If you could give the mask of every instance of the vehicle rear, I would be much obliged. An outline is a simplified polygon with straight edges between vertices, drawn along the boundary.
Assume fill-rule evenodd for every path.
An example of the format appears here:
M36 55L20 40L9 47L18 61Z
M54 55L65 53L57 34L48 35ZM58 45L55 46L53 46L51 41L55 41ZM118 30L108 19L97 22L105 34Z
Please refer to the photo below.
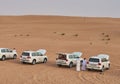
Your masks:
M66 54L58 54L58 57L56 59L56 64L59 66L63 65L67 65L68 67L69 63L69 62Z
M93 69L96 70L101 70L102 68L102 64L100 59L96 57L92 57L94 58L89 58L89 61L87 63L87 69L89 70Z
M24 63L24 62L28 63L32 63L32 61L31 52L27 51L26 51L24 52L23 52L20 58L20 61Z

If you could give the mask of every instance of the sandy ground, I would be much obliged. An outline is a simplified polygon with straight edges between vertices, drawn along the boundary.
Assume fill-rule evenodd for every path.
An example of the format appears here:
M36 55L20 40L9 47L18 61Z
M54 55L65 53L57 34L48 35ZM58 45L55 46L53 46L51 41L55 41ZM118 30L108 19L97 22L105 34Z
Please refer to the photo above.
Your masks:
M120 19L106 18L96 18L74 17L68 17L46 16L22 16L20 17L16 16L12 17L8 16L0 16L0 47L16 48L18 52L18 58L15 60L10 59L5 61L0 61L0 83L3 84L84 84L120 84ZM57 67L55 63L56 57L56 53L59 52L73 52L75 51L79 51L83 52L83 57L86 57L87 59L91 56L96 55L102 53L109 54L110 56L111 66L110 70L108 70L103 73L101 73L97 71L86 71L76 72L74 67L70 69L66 67L60 67L62 68ZM48 62L45 64L40 63L35 65L25 64L20 63L19 59L19 55L20 57L22 51L27 50L36 50L40 49L41 48L47 49L47 55L49 58Z

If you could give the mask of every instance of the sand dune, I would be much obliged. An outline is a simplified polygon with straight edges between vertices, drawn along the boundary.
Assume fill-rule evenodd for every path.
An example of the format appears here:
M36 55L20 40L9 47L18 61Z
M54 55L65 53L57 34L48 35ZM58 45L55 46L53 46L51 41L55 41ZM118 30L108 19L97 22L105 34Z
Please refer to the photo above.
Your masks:
M50 16L0 16L0 47L16 48L18 52L19 55L17 59L18 60L12 60L0 61L0 80L1 84L54 84L87 84L120 84L120 52L119 54L120 46L120 19L114 18L98 18L76 17L70 17ZM111 66L110 70L108 70L103 73L101 73L97 71L86 71L76 72L74 67L70 69L66 67L62 67L60 68L55 65L56 52L73 52L75 51L79 51L83 52L83 57L89 58L90 56L99 54L100 53L105 53L110 55ZM24 65L19 62L19 56L20 56L22 51L27 50L36 50L40 48L44 48L47 49L47 54L49 58L49 61L45 64L40 63L33 66L28 64Z

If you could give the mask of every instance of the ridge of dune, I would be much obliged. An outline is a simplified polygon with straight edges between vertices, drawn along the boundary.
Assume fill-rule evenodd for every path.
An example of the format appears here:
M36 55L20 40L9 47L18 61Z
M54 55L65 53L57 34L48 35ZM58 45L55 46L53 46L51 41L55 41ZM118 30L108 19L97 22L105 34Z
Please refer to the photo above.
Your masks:
M0 16L0 23L26 23L24 22L29 23L31 22L36 23L49 23L47 22L52 23L68 23L69 22L78 24L82 23L86 23L86 24L90 23L94 24L95 23L99 23L97 24L101 23L99 24L111 23L111 24L120 22L120 19L118 18L106 18L100 17L102 18L98 17L77 17L63 16L31 16L33 15L29 16L30 15L26 16L28 15L24 16Z

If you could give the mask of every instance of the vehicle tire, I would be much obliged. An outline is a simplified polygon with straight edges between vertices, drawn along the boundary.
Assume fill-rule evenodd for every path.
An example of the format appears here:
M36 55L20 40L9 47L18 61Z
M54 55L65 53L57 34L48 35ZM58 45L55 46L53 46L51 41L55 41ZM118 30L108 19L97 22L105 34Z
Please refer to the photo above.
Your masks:
M16 59L17 57L16 53L13 57L13 59Z
M33 60L32 63L32 65L35 65L36 64L36 60Z
M46 57L43 62L44 63L48 62L47 61Z
M101 72L104 72L104 65L101 70Z
M3 61L7 58L5 56L2 56L2 61Z
M24 64L26 64L26 62L21 62Z
M69 68L72 68L73 67L73 63L72 62L69 64Z
M107 68L108 71L110 68L110 63Z
M59 65L56 66L61 67L62 65L57 64Z
M91 71L91 69L86 69L89 71Z

